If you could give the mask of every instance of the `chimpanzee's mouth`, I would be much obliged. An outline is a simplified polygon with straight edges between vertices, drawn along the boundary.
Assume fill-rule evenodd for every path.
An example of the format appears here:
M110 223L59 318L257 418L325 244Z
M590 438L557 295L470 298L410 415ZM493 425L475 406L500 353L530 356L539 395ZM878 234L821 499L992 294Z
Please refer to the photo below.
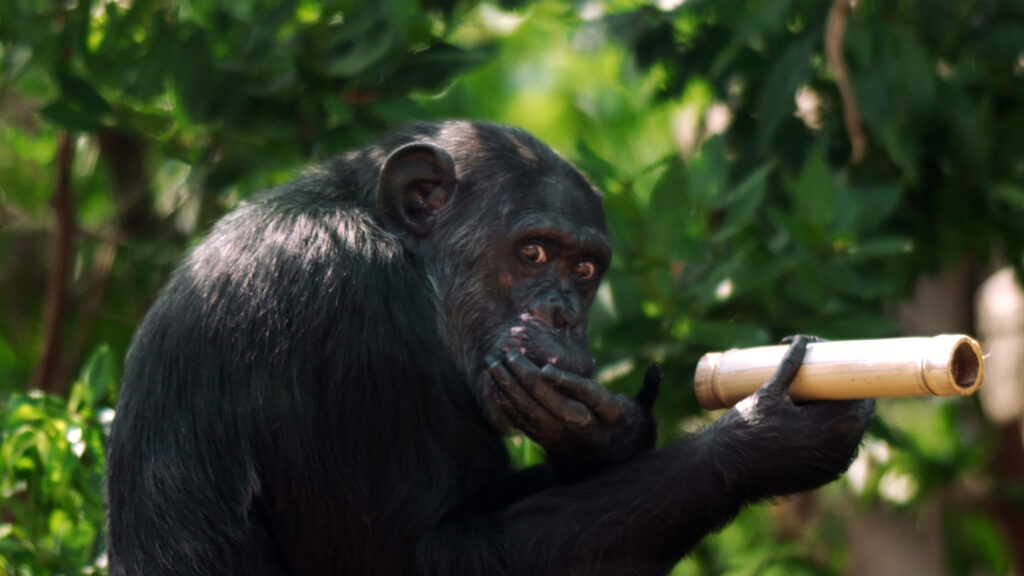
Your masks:
M538 351L527 348L524 356L541 368L549 363L560 370L588 378L593 374L595 366L594 358L589 352L583 353L579 352L573 353L559 347L551 347L560 349L554 350L550 349Z
M589 378L594 373L595 363L587 342L568 338L563 334L557 333L544 326L534 323L509 327L504 343L499 347L502 356L510 350L516 350L540 369L549 364L563 371Z

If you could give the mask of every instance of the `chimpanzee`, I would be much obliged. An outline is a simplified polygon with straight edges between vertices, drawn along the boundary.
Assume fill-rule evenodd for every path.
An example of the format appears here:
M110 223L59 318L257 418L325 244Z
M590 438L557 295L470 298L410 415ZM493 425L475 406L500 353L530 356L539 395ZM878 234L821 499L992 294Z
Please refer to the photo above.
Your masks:
M377 143L314 168L295 182L270 192L227 214L181 264L138 330L126 360L120 400L110 440L108 476L110 567L113 575L436 574L440 575L663 574L704 536L730 520L746 503L816 487L836 478L850 463L873 410L871 402L791 403L785 392L801 361L806 341L798 337L774 379L707 429L657 450L651 408L662 375L657 365L649 369L636 399L612 393L590 378L594 368L586 333L587 312L611 256L600 194L569 163L524 131L492 124L455 121L411 126ZM516 472L510 465L501 433L514 426L544 446L549 464Z

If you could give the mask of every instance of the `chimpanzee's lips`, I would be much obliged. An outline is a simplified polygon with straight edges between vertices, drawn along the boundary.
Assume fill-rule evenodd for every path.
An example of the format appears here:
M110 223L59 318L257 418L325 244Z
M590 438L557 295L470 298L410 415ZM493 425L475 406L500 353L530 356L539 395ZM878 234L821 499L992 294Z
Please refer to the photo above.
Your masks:
M587 342L569 338L565 335L537 325L514 326L509 331L505 341L499 348L503 354L510 350L516 350L540 368L550 364L561 370L585 377L589 377L594 373L595 363Z

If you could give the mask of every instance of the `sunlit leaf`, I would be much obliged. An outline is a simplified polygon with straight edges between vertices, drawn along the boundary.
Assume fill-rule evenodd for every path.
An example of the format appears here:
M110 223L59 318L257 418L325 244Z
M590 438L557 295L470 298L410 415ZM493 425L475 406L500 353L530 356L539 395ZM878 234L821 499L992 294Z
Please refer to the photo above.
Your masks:
M97 401L105 399L114 386L114 368L113 355L108 345L102 345L95 350L85 364L78 380L73 387L69 402L69 410L76 411L86 408L94 409Z
M810 60L815 38L809 35L804 38L791 44L771 66L764 87L760 90L757 111L759 120L758 139L762 147L768 146L774 135L776 129L785 117L792 115L796 108L795 97L798 88L806 83L811 73Z

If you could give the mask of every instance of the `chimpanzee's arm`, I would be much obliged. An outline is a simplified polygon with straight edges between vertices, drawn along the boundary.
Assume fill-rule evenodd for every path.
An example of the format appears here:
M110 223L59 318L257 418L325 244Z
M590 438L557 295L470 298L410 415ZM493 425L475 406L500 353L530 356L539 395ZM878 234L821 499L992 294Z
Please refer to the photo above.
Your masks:
M690 437L663 449L645 453L629 463L582 482L550 489L519 500L508 508L486 515L457 514L443 523L422 546L424 574L461 574L486 567L489 573L530 576L572 574L664 574L705 535L725 524L758 495L743 486L746 475L730 448L738 438L727 429L713 427L698 435ZM444 542L463 543L459 550L445 550ZM471 537L478 540L472 547L464 546Z
M712 429L657 451L646 453L630 463L580 484L554 489L523 500L507 509L500 519L505 549L509 551L511 574L523 573L544 574L571 574L588 571L599 574L644 573L665 573L704 536L732 519L753 495L745 494L738 477L740 470L732 470L716 461L714 451L724 449L722 431Z
M488 512L502 510L525 498L560 486L564 484L564 479L551 464L545 463L521 470L513 471L495 482L485 486L478 499L476 509Z
M463 573L482 568L500 574L663 574L705 535L719 528L735 516L744 505L774 495L783 495L814 488L837 478L849 465L873 411L872 401L825 402L794 405L786 395L788 386L800 365L806 342L795 343L774 379L703 432L681 440L661 450L652 451L579 483L555 487L518 500L501 511L477 513L462 510L445 519L421 549L426 553L420 558L425 573ZM443 543L475 541L473 546L450 551Z
M423 571L428 574L468 573L485 566L486 573L537 576L549 574L664 574L703 537L731 520L743 506L771 495L809 489L834 479L846 466L855 449L846 444L832 447L828 453L814 452L810 446L792 446L788 455L786 449L764 450L765 443L753 438L755 427L739 425L731 416L701 433L656 451L645 453L629 463L582 482L550 489L519 500L504 510L485 515L457 514L440 525L424 546ZM861 429L871 409L863 407L840 425ZM447 548L442 542L461 543L458 549Z

